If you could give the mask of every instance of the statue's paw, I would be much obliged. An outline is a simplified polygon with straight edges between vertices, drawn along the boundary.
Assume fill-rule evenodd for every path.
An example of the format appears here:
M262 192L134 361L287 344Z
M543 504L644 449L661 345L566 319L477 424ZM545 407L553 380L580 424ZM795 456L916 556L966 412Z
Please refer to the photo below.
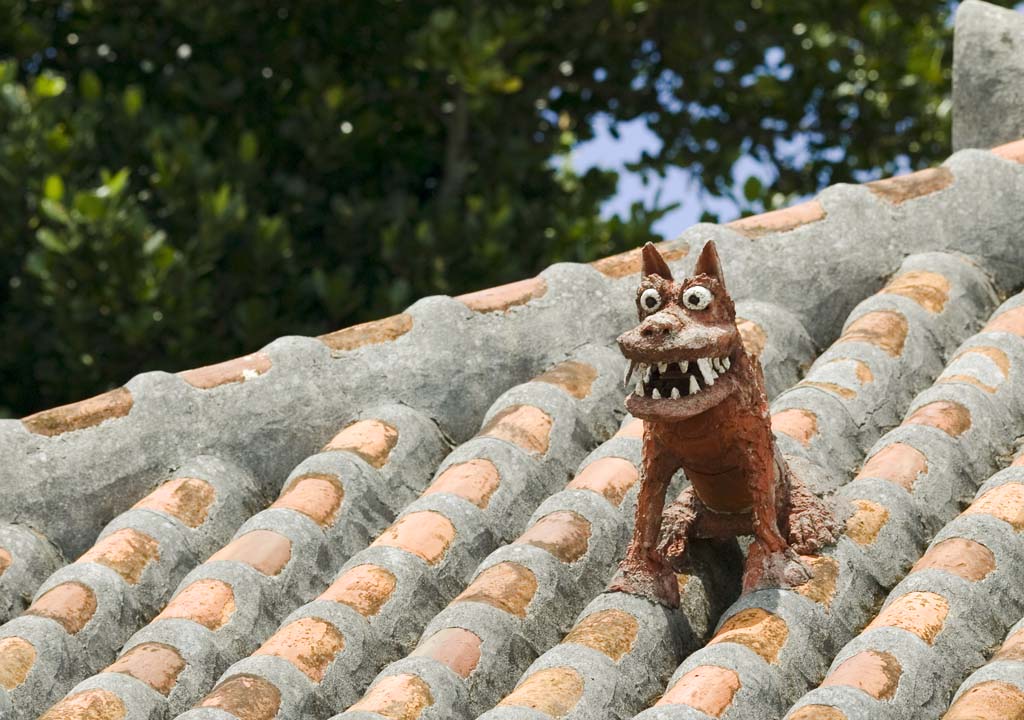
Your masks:
M812 579L811 571L792 548L777 552L767 552L759 542L754 542L750 548L743 578L743 592L766 588L793 588L804 584Z
M796 554L803 555L809 555L818 553L823 548L838 541L840 529L831 512L821 506L794 515L790 517L788 539L791 547Z
M806 514L802 514L792 519L789 528L788 539L794 552L800 555L807 555L816 553L823 547L834 542L835 538L829 528L816 525L813 518Z
M648 563L638 563L626 558L620 565L616 574L606 590L610 592L623 592L650 600L671 608L677 608L679 604L678 582L674 574L664 565L658 566Z

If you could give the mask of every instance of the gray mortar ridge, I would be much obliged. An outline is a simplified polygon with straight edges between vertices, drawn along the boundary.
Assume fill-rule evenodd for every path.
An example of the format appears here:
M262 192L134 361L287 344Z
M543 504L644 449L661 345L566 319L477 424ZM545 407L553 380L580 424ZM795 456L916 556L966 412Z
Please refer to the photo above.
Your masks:
M379 398L379 367L388 362L393 399L426 412L452 438L463 441L478 424L480 414L497 392L534 374L548 359L584 342L606 344L630 324L633 278L610 280L592 268L561 264L540 274L549 287L546 295L502 313L475 313L454 298L425 298L409 308L413 329L395 341L337 354L312 338L282 338L263 349L274 365L262 376L203 391L168 373L144 373L128 383L134 402L129 416L49 438L30 433L17 419L0 423L0 445L8 461L0 472L0 486L8 498L3 519L35 527L71 556L86 548L104 522L138 499L154 478L188 457L209 452L241 463L266 487L324 441L335 428ZM703 224L689 229L680 240L691 246L690 259L704 240L714 238L719 244L733 298L778 304L800 319L816 344L824 345L835 336L840 321L865 292L877 288L905 254L928 250L959 250L984 263L1001 287L1013 287L1021 282L1024 252L1016 240L1024 212L1010 201L1024 190L1024 167L980 150L965 150L945 162L956 179L948 188L893 206L863 187L834 186L819 195L825 219L752 242L731 229ZM807 284L807 277L830 278L829 283ZM588 296L585 306L571 299ZM675 267L691 267L689 258ZM43 482L53 493L39 492ZM49 519L62 516L60 527Z
M953 107L952 142L954 149L991 147L1024 137L1024 27L1024 14L977 0L966 0L957 9L953 51Z
M10 554L10 564L0 575L0 623L17 616L28 606L35 591L44 579L65 563L59 551L42 536L26 526L4 523L0 523L0 546Z

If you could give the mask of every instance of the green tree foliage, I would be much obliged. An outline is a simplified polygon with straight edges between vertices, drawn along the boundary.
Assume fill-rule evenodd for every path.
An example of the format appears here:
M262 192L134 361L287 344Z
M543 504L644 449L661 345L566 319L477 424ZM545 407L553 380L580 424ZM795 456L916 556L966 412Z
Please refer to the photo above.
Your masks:
M574 172L568 151L592 136L591 121L601 113L617 122L643 116L665 144L656 155L645 154L635 168L660 172L675 164L698 170L704 196L730 198L743 213L774 207L825 184L934 163L948 153L951 5L944 1L696 0L692 2L553 0L512 3L432 3L398 0L286 3L243 1L0 0L0 332L0 409L16 415L90 395L144 370L191 367L248 352L280 335L318 333L398 310L424 294L461 292L528 276L554 261L593 259L652 239L651 226L667 209L634 205L628 218L601 219L598 210L616 188L615 172ZM733 166L744 155L756 158L777 178L769 189L755 179L737 184Z

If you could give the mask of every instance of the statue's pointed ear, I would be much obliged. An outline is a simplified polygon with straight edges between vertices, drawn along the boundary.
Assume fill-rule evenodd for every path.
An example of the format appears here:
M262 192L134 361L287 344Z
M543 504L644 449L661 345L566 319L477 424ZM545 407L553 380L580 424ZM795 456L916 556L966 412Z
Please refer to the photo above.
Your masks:
M713 241L708 241L704 246L700 256L697 261L694 271L695 275L705 274L715 279L724 286L725 282L720 259Z
M649 242L642 248L642 274L645 276L652 275L656 275L670 281L673 280L672 274L670 268L653 243Z

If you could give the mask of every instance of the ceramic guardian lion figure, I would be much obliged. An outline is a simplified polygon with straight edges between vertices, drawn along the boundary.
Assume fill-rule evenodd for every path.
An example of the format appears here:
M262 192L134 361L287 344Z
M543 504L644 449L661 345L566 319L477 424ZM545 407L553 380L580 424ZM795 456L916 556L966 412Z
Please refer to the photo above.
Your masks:
M625 382L635 375L639 377L625 404L630 413L644 422L642 471L633 540L610 588L646 597L670 607L679 605L678 586L672 569L682 569L689 539L753 535L743 576L744 591L763 586L794 586L806 582L811 574L800 558L836 541L840 529L831 511L792 474L774 442L760 362L745 351L735 321L735 306L727 290L716 246L708 241L698 259L693 276L676 281L664 259L650 242L643 249L642 279L635 295L639 324L618 338L619 347L630 363ZM662 513L668 484L680 467L692 485Z

